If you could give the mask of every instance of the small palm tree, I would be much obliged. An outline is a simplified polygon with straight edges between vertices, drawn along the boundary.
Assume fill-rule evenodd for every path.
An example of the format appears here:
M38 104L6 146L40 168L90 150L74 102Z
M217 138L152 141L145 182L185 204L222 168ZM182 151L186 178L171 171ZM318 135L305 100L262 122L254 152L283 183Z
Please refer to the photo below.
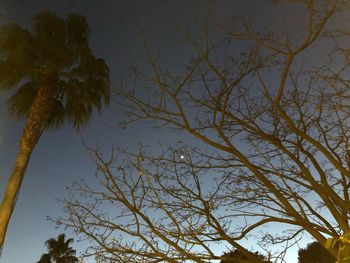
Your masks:
M76 251L71 248L70 245L73 241L73 239L69 239L65 240L65 236L64 234L60 234L57 238L57 240L53 238L50 239L45 242L46 247L47 245L48 253L42 255L40 259L37 263L78 263L79 261L77 257L75 257L76 253Z
M3 245L8 224L12 214L30 156L42 133L47 129L53 129L61 127L66 121L77 129L87 122L95 108L99 112L104 104L108 104L110 95L109 82L109 70L104 60L96 58L92 53L88 43L89 28L85 19L82 15L73 14L64 19L51 12L42 12L34 18L34 30L30 32L13 23L3 26L0 30L0 90L12 89L14 92L8 103L9 112L18 119L25 118L26 122L19 144L19 149L12 173L7 184L0 207L0 253Z

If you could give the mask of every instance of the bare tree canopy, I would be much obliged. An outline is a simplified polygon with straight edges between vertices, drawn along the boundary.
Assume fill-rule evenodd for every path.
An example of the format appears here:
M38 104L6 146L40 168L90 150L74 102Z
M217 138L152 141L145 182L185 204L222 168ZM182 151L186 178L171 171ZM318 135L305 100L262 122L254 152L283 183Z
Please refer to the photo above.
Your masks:
M244 239L256 244L272 262L284 262L285 251L302 237L309 235L323 245L328 237L338 238L349 231L350 188L349 77L349 26L341 23L339 18L350 10L346 1L277 1L277 9L287 5L298 5L302 20L264 26L246 18L233 17L231 23L225 24L208 21L203 26L203 39L199 40L187 31L179 31L197 54L183 67L183 74L175 76L156 60L145 40L147 71L134 69L135 79L132 85L121 84L116 88L118 104L125 110L126 118L122 126L128 127L135 122L150 121L159 124L164 130L168 128L191 137L192 143L181 143L163 146L164 152L156 157L143 148L137 153L126 153L126 160L122 161L113 154L107 161L98 150L91 150L95 157L100 187L91 187L83 182L77 182L71 189L87 198L73 198L64 200L67 216L57 222L73 228L95 243L88 252L110 262L207 262L221 259L216 247L236 249L251 262L263 262L242 245ZM277 233L273 231L275 225L283 226L284 231ZM329 250L336 258L337 247Z

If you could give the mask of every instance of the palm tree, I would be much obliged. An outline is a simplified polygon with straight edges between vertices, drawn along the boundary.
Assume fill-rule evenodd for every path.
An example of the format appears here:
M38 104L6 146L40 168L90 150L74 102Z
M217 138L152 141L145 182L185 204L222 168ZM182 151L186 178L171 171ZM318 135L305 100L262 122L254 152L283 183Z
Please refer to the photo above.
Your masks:
M76 255L76 251L71 248L70 245L73 241L71 238L67 240L65 240L65 236L64 234L60 234L57 238L57 240L53 238L50 239L45 242L46 247L47 245L48 253L42 255L40 259L37 263L54 263L52 262L59 263L78 263L78 258L74 256Z
M3 26L0 30L0 90L12 89L15 91L8 101L9 112L18 119L23 118L27 120L19 144L18 154L6 187L0 207L0 252L3 245L8 224L12 214L30 156L42 133L47 129L57 129L67 122L77 129L87 122L95 108L99 113L104 104L108 104L110 95L109 82L109 70L104 60L96 58L92 53L88 43L89 28L84 17L76 14L71 14L64 19L51 12L43 12L34 17L34 30L30 32L13 23Z

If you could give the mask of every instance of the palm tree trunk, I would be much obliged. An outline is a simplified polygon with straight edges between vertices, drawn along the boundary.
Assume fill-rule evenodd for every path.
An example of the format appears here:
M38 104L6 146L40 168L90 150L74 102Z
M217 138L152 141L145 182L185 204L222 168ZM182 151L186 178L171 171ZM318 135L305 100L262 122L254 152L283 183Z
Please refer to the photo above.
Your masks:
M27 122L22 134L19 145L19 150L12 173L8 180L7 184L0 207L0 256L4 244L7 228L19 194L20 189L31 154L44 130L52 108L53 102L54 89L48 82L52 82L47 79L42 87L39 89L37 94L30 109L29 115L27 119Z

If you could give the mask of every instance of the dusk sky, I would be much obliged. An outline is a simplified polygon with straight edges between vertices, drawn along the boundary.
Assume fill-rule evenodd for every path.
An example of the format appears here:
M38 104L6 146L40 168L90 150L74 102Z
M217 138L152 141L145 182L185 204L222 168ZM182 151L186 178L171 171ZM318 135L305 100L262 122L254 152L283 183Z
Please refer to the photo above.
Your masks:
M152 0L148 1L138 0L13 0L0 0L0 23L14 22L29 29L32 24L32 17L44 10L50 10L62 16L72 13L85 15L90 26L90 44L95 55L104 59L110 67L110 81L118 81L127 77L131 66L142 65L144 50L140 32L141 28L153 51L162 48L160 59L176 71L184 67L183 58L191 55L191 49L184 48L171 25L176 25L187 28L194 32L200 29L200 21L204 21L212 10L212 21L227 22L233 13L246 13L258 19L270 15L270 1L266 0L245 1L217 0L176 0L170 1ZM68 237L76 238L73 234L61 228L56 229L54 224L47 220L47 216L55 218L62 213L62 204L57 201L58 198L64 198L67 194L66 188L75 180L82 178L92 182L94 177L95 164L83 146L79 134L69 126L56 131L47 131L41 138L31 157L17 204L8 229L6 240L0 263L23 263L36 262L45 251L44 243L48 238L55 237L64 231ZM124 131L114 128L121 116L112 98L111 103L100 115L95 115L86 127L81 130L82 137L88 145L98 146L108 153L113 144L133 149L137 145L136 136L147 144L157 145L158 141L170 141L182 138L173 138L174 134L154 130L150 126L136 125ZM18 143L24 125L23 121L16 121L8 116L6 109L6 99L9 93L4 92L1 96L0 105L2 109L0 115L0 193L2 193L16 156ZM289 263L296 263L297 252L294 248L289 257ZM79 253L85 247L76 242L72 245Z

